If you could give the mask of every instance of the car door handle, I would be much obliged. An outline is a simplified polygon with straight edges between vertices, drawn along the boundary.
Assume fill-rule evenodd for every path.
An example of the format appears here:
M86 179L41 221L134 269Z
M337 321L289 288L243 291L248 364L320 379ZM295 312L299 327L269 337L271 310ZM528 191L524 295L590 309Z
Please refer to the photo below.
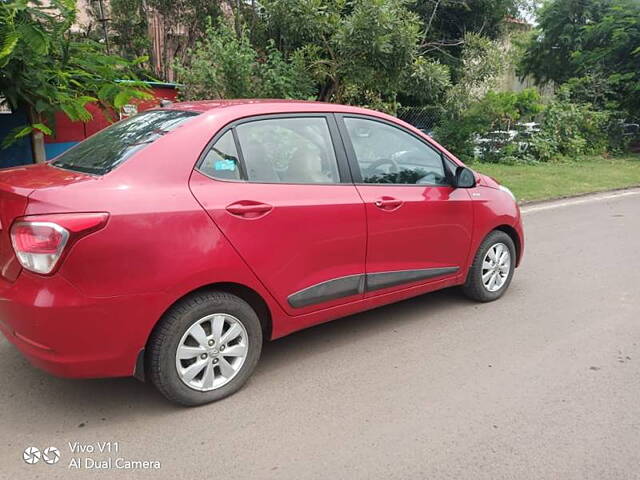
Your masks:
M230 205L226 207L226 210L233 215L244 218L257 218L262 216L266 214L274 208L271 205L263 203L255 202L239 202Z
M374 202L374 205L379 208L385 210L394 210L400 207L404 202L401 200L389 197L384 197L379 199Z

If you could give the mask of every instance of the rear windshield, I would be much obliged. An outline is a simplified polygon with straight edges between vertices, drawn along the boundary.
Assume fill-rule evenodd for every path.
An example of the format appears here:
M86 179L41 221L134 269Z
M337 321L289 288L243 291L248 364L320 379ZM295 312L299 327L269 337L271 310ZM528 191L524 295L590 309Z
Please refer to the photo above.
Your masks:
M170 131L176 128L187 120L199 114L198 113L172 110L155 110L142 113L114 124L90 137L57 157L52 163L56 167L93 174L104 175L125 161L134 154Z

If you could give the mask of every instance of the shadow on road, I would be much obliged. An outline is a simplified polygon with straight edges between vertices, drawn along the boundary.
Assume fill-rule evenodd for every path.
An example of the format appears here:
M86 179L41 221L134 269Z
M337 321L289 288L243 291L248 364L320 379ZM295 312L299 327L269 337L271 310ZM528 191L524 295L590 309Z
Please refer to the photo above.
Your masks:
M2 346L2 363L0 371L4 379L2 388L5 405L11 410L15 402L27 402L31 408L46 408L47 415L52 418L68 416L71 409L83 412L88 422L97 423L115 420L124 413L145 416L161 415L182 409L167 402L150 384L140 382L132 378L77 380L56 378L29 365L19 352L5 341ZM469 302L454 289L446 289L320 325L265 344L261 361L251 383L265 381L265 376L286 375L296 360L320 355L330 349L352 342L356 349L358 340L370 336L383 335L396 329L407 328L415 322L444 322L459 308L468 308Z
M323 353L328 348L332 349L347 344L353 344L356 349L358 341L369 336L380 336L395 330L408 327L415 322L439 322L443 320L442 313L448 319L455 306L472 305L455 287L415 297L398 303L381 307L306 329L275 341L266 343L263 350L263 355L255 375L267 374L273 375L286 368L293 361Z

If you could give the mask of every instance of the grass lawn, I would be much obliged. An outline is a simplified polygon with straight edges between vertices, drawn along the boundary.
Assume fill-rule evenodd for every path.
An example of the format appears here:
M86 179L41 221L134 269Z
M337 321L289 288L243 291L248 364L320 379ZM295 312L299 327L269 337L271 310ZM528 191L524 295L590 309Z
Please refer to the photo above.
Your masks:
M618 188L640 185L640 155L636 154L613 158L590 157L574 162L531 165L508 165L492 164L476 162L470 165L473 169L492 177L512 190L520 202L548 199Z

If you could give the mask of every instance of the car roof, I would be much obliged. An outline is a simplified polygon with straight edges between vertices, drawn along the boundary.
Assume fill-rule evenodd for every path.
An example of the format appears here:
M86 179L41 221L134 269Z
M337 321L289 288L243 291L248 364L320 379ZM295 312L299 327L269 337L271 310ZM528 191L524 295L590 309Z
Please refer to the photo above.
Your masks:
M291 112L294 110L302 112L333 112L344 113L349 112L353 113L372 114L380 115L381 113L363 108L333 103L299 100L273 99L234 99L220 100L208 100L185 102L176 102L164 107L166 109L200 112L209 112L214 110L225 109L232 107L240 107L244 110L254 105L256 114L274 113L283 112Z

